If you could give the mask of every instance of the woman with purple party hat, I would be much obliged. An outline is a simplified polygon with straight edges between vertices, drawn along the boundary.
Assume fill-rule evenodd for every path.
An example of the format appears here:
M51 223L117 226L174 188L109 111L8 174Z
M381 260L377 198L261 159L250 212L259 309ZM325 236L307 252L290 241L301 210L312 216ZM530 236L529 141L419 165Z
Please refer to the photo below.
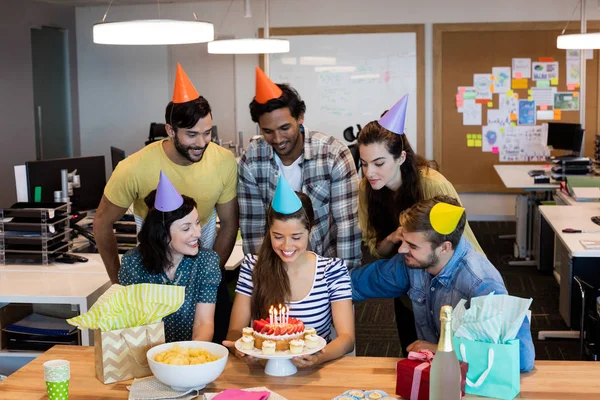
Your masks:
M409 95L405 95L377 121L369 122L360 132L357 139L360 155L360 165L364 176L359 185L359 219L363 240L369 249L371 256L375 258L390 258L397 253L401 243L402 229L399 225L399 217L402 212L422 200L432 198L438 195L446 195L460 200L458 194L453 186L441 173L430 167L428 161L414 152L404 132ZM413 313L405 307L400 299L395 299L396 321L403 350L416 339ZM467 222L464 232L465 237L477 252L484 253Z
M148 207L148 214L138 237L139 245L123 255L118 276L120 285L128 285L144 283L185 286L185 301L178 311L164 318L166 342L193 340L211 341L214 333L214 318L217 289L221 280L221 274L219 266L219 257L215 251L200 248L201 227L195 201L191 198L180 194L161 170L158 187L145 198L145 202Z

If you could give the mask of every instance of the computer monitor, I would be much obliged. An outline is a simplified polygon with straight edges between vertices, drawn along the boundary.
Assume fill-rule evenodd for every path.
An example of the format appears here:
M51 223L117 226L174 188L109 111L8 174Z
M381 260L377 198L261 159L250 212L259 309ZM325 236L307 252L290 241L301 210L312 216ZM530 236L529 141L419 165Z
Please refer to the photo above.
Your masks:
M578 155L581 150L583 139L584 131L579 123L548 123L548 134L547 145L551 147L555 150L563 150L570 151Z
M211 137L211 141L215 143L218 143L219 141L218 128L216 125L213 125L212 128Z
M111 156L112 166L113 172L116 167L117 167L118 163L126 158L126 154L124 150L112 146L110 147L111 151Z
M105 162L104 156L93 156L89 157L85 157L58 159L26 162L29 199L34 199L35 187L41 187L41 202L54 202L54 191L61 190L61 169L67 169L70 173L77 169L77 173L80 177L80 188L73 188L73 194L71 197L72 206L71 204L72 213L87 210L96 209L100 203L106 183Z

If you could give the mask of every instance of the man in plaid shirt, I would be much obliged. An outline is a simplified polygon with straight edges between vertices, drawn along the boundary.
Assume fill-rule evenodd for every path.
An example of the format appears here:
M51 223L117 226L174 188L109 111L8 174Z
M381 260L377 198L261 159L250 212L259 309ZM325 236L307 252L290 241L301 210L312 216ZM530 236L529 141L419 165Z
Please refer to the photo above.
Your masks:
M348 268L359 267L361 256L361 235L358 224L358 178L353 159L346 145L334 138L319 132L306 130L303 124L306 106L296 91L286 84L274 84L257 66L256 73L256 95L250 106L252 120L260 125L262 136L251 141L239 164L238 198L240 213L240 223L244 253L257 254L265 235L266 212L274 195L280 173L282 173L293 189L307 194L311 199L315 215L315 224L310 237L311 250L324 257L336 257L344 259Z

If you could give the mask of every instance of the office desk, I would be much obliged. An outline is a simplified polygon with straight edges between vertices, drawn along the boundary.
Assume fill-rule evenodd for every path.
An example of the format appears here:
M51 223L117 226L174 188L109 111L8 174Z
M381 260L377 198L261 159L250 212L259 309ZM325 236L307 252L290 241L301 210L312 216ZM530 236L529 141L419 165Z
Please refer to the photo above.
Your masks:
M600 233L563 233L562 229L569 228L587 230L598 230L600 227L589 220L592 216L600 214L600 204L595 207L559 206L540 206L539 210L542 216L555 234L555 254L554 262L556 270L555 274L560 286L559 311L565 322L572 329L580 329L581 299L580 291L573 280L573 276L578 276L595 287L600 287L600 250L586 250L579 241L583 239L600 240ZM553 244L547 243L542 246L548 246Z
M89 259L89 263L66 264L62 266L52 265L47 266L37 265L5 265L0 267L0 302L11 303L56 304L64 304L77 306L79 313L86 313L91 306L111 285L109 278L98 254L81 254ZM89 330L82 330L82 345L91 345Z
M494 165L494 168L501 179L506 188L513 189L520 189L526 191L531 191L535 192L540 191L552 191L557 189L561 186L557 183L539 184L534 184L534 178L528 175L528 172L532 170L544 170L548 175L551 171L551 167L547 165L538 165L528 164L526 165Z
M397 358L359 357L346 356L318 368L307 368L292 376L284 377L274 377L266 375L262 366L250 366L230 355L224 371L216 381L208 385L204 392L211 393L222 391L228 388L244 388L264 386L291 400L298 399L331 399L350 389L380 389L395 397ZM43 362L55 359L64 359L70 361L71 376L70 381L69 396L70 400L85 399L127 399L129 395L127 388L132 381L126 381L105 385L95 378L94 361L94 348L75 346L56 346L0 383L0 399L9 400L46 399L46 393L43 368ZM583 400L600 398L600 385L598 379L600 375L600 363L595 362L555 361L536 361L534 370L528 373L521 374L521 392L516 398L533 400L552 399L572 399ZM467 395L463 399L478 399L482 397Z
M538 184L534 184L534 178L528 175L528 172L532 170L543 170L546 174L550 173L551 167L546 165L536 165L529 164L525 165L493 165L496 171L506 188L513 189L519 189L528 193L525 195L518 195L516 201L516 209L515 211L517 224L515 242L515 257L526 261L510 261L509 265L537 265L536 261L533 260L534 256L534 209L536 200L550 198L550 193L560 187L558 183Z

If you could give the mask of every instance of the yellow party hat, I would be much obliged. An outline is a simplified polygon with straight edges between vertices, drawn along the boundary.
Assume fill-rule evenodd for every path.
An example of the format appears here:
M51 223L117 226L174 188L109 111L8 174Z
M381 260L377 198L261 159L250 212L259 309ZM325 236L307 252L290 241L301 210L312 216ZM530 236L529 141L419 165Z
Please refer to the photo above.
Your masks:
M438 233L444 235L448 235L454 232L465 210L464 208L446 203L440 202L433 206L430 212L430 222L434 230Z

